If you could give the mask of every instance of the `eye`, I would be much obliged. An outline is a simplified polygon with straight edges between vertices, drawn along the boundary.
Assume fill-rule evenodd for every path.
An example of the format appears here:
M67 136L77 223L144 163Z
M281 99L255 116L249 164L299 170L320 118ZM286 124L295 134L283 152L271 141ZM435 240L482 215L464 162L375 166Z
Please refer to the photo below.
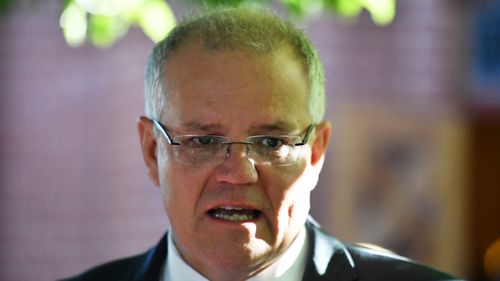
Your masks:
M211 136L194 136L196 137L192 137L192 141L194 145L201 145L201 146L213 144L215 142L215 138Z
M284 142L282 139L273 137L263 137L260 143L267 148L273 149L277 149L281 147L284 143Z

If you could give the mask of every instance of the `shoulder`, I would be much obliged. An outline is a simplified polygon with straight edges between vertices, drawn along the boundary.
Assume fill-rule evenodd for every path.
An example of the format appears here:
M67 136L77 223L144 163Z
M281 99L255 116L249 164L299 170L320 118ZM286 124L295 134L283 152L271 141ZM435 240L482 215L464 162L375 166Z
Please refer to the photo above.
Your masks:
M407 258L382 250L369 248L358 245L344 244L353 261L356 270L360 280L403 280L407 281L438 280L460 280L448 274L430 267L416 262Z
M144 259L145 254L140 255L113 261L103 264L88 270L76 276L61 280L62 281L74 281L97 280L132 280L129 276L133 276L135 271L141 264Z
M306 272L307 280L335 280L342 276L341 280L374 281L386 280L397 281L443 281L460 280L446 273L385 250L371 248L359 245L344 243L324 232L318 224L310 218L306 225L309 230L310 245L308 264Z
M82 273L76 276L60 280L63 281L89 281L102 280L125 281L159 280L159 277L165 261L167 253L166 236L165 234L158 244L146 252L142 254L109 262L98 266Z

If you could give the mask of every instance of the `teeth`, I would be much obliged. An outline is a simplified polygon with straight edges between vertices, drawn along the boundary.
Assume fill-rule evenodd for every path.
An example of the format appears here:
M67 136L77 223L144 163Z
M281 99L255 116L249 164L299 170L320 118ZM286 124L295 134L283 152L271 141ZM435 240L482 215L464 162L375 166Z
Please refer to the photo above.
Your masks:
M242 207L228 206L224 205L216 208L209 211L209 214L215 218L223 220L235 222L253 220L259 216L260 212L256 210L248 209Z
M230 215L219 213L215 213L214 216L216 218L232 221L244 221L253 219L255 217L252 215L242 215L234 214Z

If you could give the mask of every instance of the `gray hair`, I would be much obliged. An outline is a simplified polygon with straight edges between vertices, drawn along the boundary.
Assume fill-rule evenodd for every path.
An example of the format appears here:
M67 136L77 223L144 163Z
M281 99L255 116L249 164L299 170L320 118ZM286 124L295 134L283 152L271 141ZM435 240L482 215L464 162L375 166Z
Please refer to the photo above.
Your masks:
M257 54L272 54L285 47L291 47L294 53L303 65L307 74L309 94L308 110L313 122L318 123L323 120L325 109L324 77L323 68L316 50L304 34L290 23L273 14L268 13L261 10L246 8L230 8L209 11L187 19L177 25L166 38L159 42L153 49L148 61L145 78L145 115L151 118L159 119L166 103L167 96L163 81L165 67L170 56L185 43L199 39L207 50L226 50L230 49L251 51Z

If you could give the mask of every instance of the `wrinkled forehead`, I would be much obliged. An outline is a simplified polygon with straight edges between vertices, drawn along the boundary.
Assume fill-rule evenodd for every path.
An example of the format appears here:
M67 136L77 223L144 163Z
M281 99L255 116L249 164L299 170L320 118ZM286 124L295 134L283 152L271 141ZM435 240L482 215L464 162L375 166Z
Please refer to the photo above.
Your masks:
M216 80L225 80L232 78L239 80L249 74L256 76L262 73L261 78L278 79L301 79L295 82L303 82L304 86L308 87L308 81L307 70L302 61L296 54L295 50L286 45L266 52L257 51L253 48L239 47L239 46L223 48L212 48L200 40L193 40L185 43L173 52L171 54L164 65L162 80L167 89L180 82L177 79L182 78L194 81L213 79ZM229 72L229 70L240 70L240 73ZM308 89L303 93L308 95ZM215 75L206 75L209 74L215 72ZM223 71L223 73L219 73L215 71Z
M308 87L304 68L290 49L285 48L266 54L260 54L244 49L220 49L216 50L206 49L200 42L196 44L188 44L179 49L170 58L165 68L164 83L167 100L164 109L179 116L196 116L205 117L209 115L217 119L235 118L239 115L245 115L265 119L288 118L295 115L305 118L308 106ZM206 110L212 114L205 114Z
M215 55L223 53L238 52L244 53L255 59L259 59L259 57L265 57L270 60L271 60L278 55L286 54L286 60L296 60L300 65L306 78L308 71L307 62L296 48L291 43L284 40L277 40L271 43L267 42L253 41L240 41L234 42L230 40L219 40L215 43L199 36L195 34L191 34L175 45L175 47L171 46L168 51L161 67L165 73L165 69L169 67L170 61L176 57L186 55L184 54L207 56Z

